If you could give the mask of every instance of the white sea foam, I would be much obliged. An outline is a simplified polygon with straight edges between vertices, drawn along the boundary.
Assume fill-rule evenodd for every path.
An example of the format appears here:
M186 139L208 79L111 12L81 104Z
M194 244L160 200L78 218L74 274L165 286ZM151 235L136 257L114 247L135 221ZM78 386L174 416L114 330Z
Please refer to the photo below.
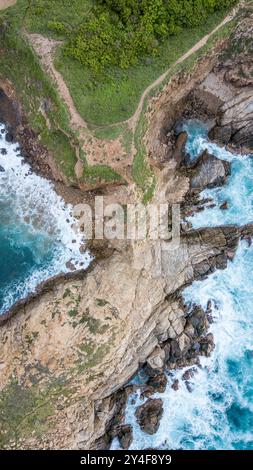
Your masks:
M253 257L253 246L249 247L246 242L240 242L235 259L229 263L225 271L217 271L202 281L196 281L184 291L184 297L187 304L196 303L206 308L208 301L212 298L214 321L210 329L214 336L216 347L210 358L201 358L201 366L190 381L191 393L181 377L186 369L178 370L168 377L168 386L163 394L158 393L153 396L163 398L164 412L157 433L151 436L141 431L135 417L136 408L144 402L138 393L130 397L127 405L125 422L133 425L134 434L131 449L157 448L162 449L253 449L253 343L252 339L253 323L252 307L253 303L253 277L252 273ZM199 138L195 129L196 137L191 139L191 151L199 153L206 149L213 155L232 162L232 174L226 187L205 191L202 196L210 196L217 202L222 202L228 198L230 206L229 210L208 209L190 219L195 227L233 223L245 223L253 220L252 196L253 182L253 169L251 157L245 156L238 156L210 142L202 135ZM175 391L170 387L175 379L179 379L179 390ZM118 439L113 439L112 448L119 449Z
M29 242L29 233L33 243L37 244L33 248L33 252L40 260L52 248L53 256L50 266L33 271L25 281L9 286L5 293L5 300L2 311L6 310L17 297L24 297L30 292L34 290L39 283L48 278L61 272L67 272L66 262L71 261L77 269L85 268L89 265L91 258L88 252L81 254L79 247L83 242L83 234L75 231L73 227L76 221L72 214L72 205L66 205L62 198L57 195L51 182L31 172L30 167L19 154L17 143L10 143L5 140L5 134L1 133L4 128L0 123L0 146L8 152L5 156L0 153L0 165L3 171L0 172L0 199L9 209L5 211L7 220L0 222L15 225L17 230L26 229L26 242Z
M197 137L187 151L192 151L192 148L200 154L206 149L209 153L223 160L231 162L231 174L227 183L223 186L212 189L207 189L201 192L201 197L206 198L211 198L217 207L199 212L187 218L192 224L194 228L198 228L208 226L216 226L224 224L237 224L242 225L252 222L253 216L253 158L248 155L240 155L234 154L222 147L210 142L207 138L201 137ZM220 205L226 201L229 209L225 210L220 209Z
M172 376L168 376L168 383L165 393L153 395L163 399L164 413L158 430L155 435L149 435L143 432L137 424L134 414L137 406L144 402L140 397L139 393L129 398L125 422L133 425L134 433L134 438L131 449L157 448L162 449L234 449L239 441L252 442L253 438L252 428L245 431L232 429L228 417L227 412L234 403L252 413L253 407L250 397L245 393L245 383L248 378L244 376L231 375L228 371L228 362L234 361L237 365L244 360L245 351L253 352L252 334L253 322L252 310L253 298L251 273L253 257L253 247L249 248L246 243L241 243L234 262L230 262L226 271L217 271L204 281L196 281L184 291L185 301L199 303L204 309L209 299L214 299L218 307L214 312L215 321L211 327L211 331L214 335L216 347L211 357L201 359L201 367L190 381L192 390L191 394L182 378L185 369L176 371ZM175 379L179 379L179 390L175 391L170 387ZM111 448L119 448L118 442L115 438Z

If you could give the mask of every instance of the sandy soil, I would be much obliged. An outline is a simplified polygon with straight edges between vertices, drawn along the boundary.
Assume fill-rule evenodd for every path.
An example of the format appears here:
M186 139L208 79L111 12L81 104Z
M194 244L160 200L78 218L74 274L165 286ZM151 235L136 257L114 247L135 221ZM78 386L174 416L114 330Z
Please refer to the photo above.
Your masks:
M17 0L0 0L0 10L3 9L4 9L10 6L15 4Z

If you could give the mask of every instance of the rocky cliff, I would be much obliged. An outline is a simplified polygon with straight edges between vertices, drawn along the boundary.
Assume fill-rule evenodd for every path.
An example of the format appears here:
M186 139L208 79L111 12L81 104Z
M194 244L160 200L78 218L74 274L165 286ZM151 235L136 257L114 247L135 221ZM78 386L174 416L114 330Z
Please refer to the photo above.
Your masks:
M106 425L114 412L110 407L110 395L127 382L159 344L170 339L176 339L182 355L190 346L190 338L184 331L185 322L180 300L175 294L185 285L197 277L202 277L221 265L225 266L227 257L232 256L240 234L236 227L223 228L193 232L183 236L178 251L160 251L163 247L158 243L149 245L140 243L128 250L128 256L115 252L109 259L98 262L94 268L80 279L56 282L45 292L25 305L0 328L1 353L0 360L1 373L0 384L2 391L0 404L1 422L1 447L16 445L22 448L90 448L103 433ZM162 273L157 270L157 261L162 255Z
M175 367L194 358L193 345L199 344L198 353L210 354L213 346L212 337L207 339L208 317L198 310L190 314L182 303L181 289L196 278L200 279L216 269L225 269L228 258L233 258L240 237L253 235L252 225L241 229L233 226L194 231L182 225L180 246L169 251L170 241L144 241L112 246L110 256L96 261L88 271L68 278L57 278L45 284L39 293L17 307L2 321L0 332L1 349L0 354L0 448L66 448L81 449L97 447L105 431L119 412L120 395L114 395L133 376L140 366L145 366L151 376L160 374L166 361L168 367ZM179 74L151 101L148 113L149 127L145 140L149 155L158 177L157 191L154 198L155 202L181 203L184 210L189 210L194 193L198 194L202 187L224 182L229 170L207 155L201 157L194 168L184 168L184 137L178 141L177 124L184 118L200 116L211 122L212 136L224 142L250 146L252 142L249 137L252 124L252 85L250 77L248 52L238 53L238 67L244 67L246 77L239 84L228 58L220 58L220 45L212 55L204 58L188 73ZM158 417L149 401L149 410L140 410L138 417L141 424L145 428L144 412L151 416L156 427ZM251 34L252 15L241 20L238 34Z

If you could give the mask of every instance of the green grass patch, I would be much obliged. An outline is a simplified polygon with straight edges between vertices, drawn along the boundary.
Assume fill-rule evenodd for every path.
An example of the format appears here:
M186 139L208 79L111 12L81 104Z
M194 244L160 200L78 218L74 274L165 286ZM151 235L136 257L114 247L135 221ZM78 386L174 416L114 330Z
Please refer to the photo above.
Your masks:
M115 183L118 182L123 181L120 175L118 174L113 170L109 167L105 165L99 165L89 166L88 165L84 167L83 176L84 181L87 182L91 184L96 184L98 181L101 182Z
M93 131L94 136L98 139L105 140L114 140L118 138L119 136L124 134L127 130L128 126L125 123L117 125L117 124L109 126L95 127Z
M19 443L19 439L23 439L31 436L32 431L37 439L43 438L45 432L49 430L49 426L48 418L54 414L54 406L53 401L50 397L48 390L44 391L40 391L36 385L29 388L19 385L15 380L1 391L0 402L0 444L1 448L6 446L18 447Z
M75 151L70 143L70 139L74 141L76 138L72 132L69 125L69 113L59 97L58 93L54 84L48 75L42 70L37 57L20 31L21 23L9 16L2 14L0 17L0 45L1 49L0 58L0 77L9 79L14 85L17 93L22 104L30 126L40 137L40 142L51 152L57 163L59 169L65 179L70 183L75 182L74 166L76 162ZM14 21L10 23L10 19Z
M91 125L106 125L126 120L135 112L142 93L151 83L167 69L183 54L189 49L206 34L212 30L224 17L224 11L213 14L208 19L206 24L193 29L185 30L176 36L171 36L165 43L160 46L159 54L151 59L152 63L150 65L148 58L143 58L139 64L123 71L119 68L111 68L107 80L95 82L92 73L85 67L76 61L65 56L60 49L55 62L56 67L62 74L69 88L76 107L84 119Z
M147 121L145 115L145 111L147 106L148 98L146 98L144 105L143 112L138 123L134 137L135 145L137 151L136 155L134 159L132 170L132 175L135 182L138 187L142 192L143 196L143 203L147 203L153 196L155 188L155 178L153 174L147 161L146 149L143 140L143 138L147 130Z
M82 150L80 150L80 155L81 159L85 162L83 173L83 181L90 184L96 184L99 182L112 183L123 182L122 177L117 173L109 167L106 165L96 165L92 166L87 164L86 156Z

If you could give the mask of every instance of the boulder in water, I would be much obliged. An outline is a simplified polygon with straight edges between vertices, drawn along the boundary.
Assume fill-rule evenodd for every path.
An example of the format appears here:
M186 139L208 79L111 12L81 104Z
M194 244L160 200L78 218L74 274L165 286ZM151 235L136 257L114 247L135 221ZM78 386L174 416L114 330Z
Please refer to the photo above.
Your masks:
M119 428L117 436L121 447L125 450L129 449L133 439L133 433L132 426L130 425L123 425Z
M152 399L150 398L142 405L138 407L135 413L136 418L139 425L143 432L151 435L156 433L159 427L160 422L163 412L163 404L162 399Z
M147 387L144 391L143 395L145 396L149 396L157 392L162 393L165 391L167 383L167 378L165 374L163 373L160 374L153 377L150 377L148 381L147 382Z
M174 391L178 391L179 387L179 381L180 380L176 379L171 386L171 387Z
M66 264L66 268L71 271L75 271L76 269L76 268L72 261L70 259Z
M5 137L6 141L11 143L11 141L12 143L14 139L13 134L12 134L9 132L7 132Z
M197 189L210 188L222 185L226 182L227 177L230 173L230 163L226 161L221 160L212 155L207 152L209 151L204 151L195 164L193 170L193 174L191 178L191 189Z

